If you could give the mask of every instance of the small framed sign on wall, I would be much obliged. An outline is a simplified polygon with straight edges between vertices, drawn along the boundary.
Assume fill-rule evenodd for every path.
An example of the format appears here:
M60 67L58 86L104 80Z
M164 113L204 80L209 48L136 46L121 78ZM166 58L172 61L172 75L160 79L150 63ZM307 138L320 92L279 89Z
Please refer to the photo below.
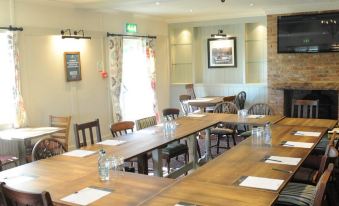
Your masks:
M64 52L64 61L66 73L66 81L80 81L81 79L81 65L80 56L80 52Z

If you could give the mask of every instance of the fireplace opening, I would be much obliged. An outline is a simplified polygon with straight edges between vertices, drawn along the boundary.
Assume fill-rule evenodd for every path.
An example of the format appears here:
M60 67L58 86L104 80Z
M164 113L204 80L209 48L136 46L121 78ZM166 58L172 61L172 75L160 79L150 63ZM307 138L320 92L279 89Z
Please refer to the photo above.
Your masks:
M338 118L338 91L336 90L284 90L284 115L288 117L291 117L291 115L292 99L297 99L314 100L319 99L319 114L318 118L323 119L333 119L337 120Z

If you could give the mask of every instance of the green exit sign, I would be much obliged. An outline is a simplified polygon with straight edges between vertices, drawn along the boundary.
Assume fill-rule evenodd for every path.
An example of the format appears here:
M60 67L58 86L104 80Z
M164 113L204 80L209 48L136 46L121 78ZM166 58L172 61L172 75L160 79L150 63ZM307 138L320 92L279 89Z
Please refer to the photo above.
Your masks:
M126 32L129 33L137 33L137 24L131 23L126 23L125 28Z

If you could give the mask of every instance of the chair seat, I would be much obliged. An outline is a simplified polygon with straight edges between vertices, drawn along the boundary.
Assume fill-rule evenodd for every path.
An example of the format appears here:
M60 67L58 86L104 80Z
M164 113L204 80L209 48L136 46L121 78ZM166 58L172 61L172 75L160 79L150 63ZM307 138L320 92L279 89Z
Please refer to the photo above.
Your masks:
M227 135L233 134L234 132L234 130L227 128L215 128L211 129L211 134Z
M246 138L251 136L252 135L251 131L247 131L243 132L239 135L242 137Z
M18 161L18 158L14 156L8 155L0 155L0 160L2 164L3 165L16 161Z
M293 181L296 182L308 184L316 184L316 179L318 174L318 170L316 170L309 168L301 167L295 174L293 178Z
M188 150L188 146L185 144L175 143L171 143L173 144L169 144L166 148L162 149L162 153L163 155L167 155L173 157L171 156L175 156L186 153Z
M313 203L316 187L312 185L310 185L299 183L288 183L287 185L281 193L278 198L278 205L292 205L305 206L309 206L313 204Z

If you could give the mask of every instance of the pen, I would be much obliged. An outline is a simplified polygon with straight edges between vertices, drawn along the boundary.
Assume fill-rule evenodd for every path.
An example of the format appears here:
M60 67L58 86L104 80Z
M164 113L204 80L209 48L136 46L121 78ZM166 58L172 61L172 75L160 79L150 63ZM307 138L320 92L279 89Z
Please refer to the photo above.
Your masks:
M293 174L293 172L289 170L285 170L276 168L272 168L272 170L278 171L291 174L292 172Z

